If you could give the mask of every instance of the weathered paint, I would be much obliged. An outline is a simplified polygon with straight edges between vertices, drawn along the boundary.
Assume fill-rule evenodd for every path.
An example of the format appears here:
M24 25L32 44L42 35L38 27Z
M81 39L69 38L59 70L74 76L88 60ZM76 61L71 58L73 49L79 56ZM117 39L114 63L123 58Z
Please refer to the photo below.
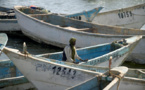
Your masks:
M19 8L22 8L20 7L15 7L15 11L17 16L18 22L21 27L23 33L27 36L37 41L38 42L42 42L56 46L61 47L63 47L69 43L69 39L72 37L74 37L77 39L76 43L76 47L85 47L89 46L94 45L105 43L109 43L116 40L120 40L120 39L129 37L133 34L131 32L137 31L141 32L145 32L145 31L124 28L112 26L108 26L95 24L89 23L67 18L60 16L52 14L42 15L28 15L19 11ZM131 33L127 33L131 35L116 35L108 34L92 33L88 33L91 32L94 30L95 27L95 31L108 30L117 30L121 32L122 31L128 31ZM133 54L140 55L136 58L140 59L141 55L143 57L145 57L145 51L141 51L143 50L140 48L144 48L143 44L139 43L138 46L137 50L135 50L134 49ZM134 57L131 54L130 58ZM138 33L141 34L143 33ZM87 32L84 32L85 31Z
M139 85L138 88L140 88L144 87L145 81L143 83L143 79L145 79L145 70L143 69L129 69L123 80L123 81L120 86L120 88L125 87L123 88L128 88L127 84L126 86L122 86L122 84L124 84L128 83L130 86L131 84L133 85L138 83L142 83L142 85ZM22 85L26 85L28 89L29 88L34 88L33 84L32 86L31 83L23 81L22 77L23 78L25 78L24 81L26 78L22 76L18 76L20 77L15 77L7 79L2 79L2 80L0 78L0 81L2 81L4 80L5 82L5 84L1 84L2 83L4 82L0 82L0 86L0 87L3 86L8 89L5 90L11 90L11 88L18 88L18 86L20 90L21 89L25 87L25 86ZM108 68L99 67L87 66L87 67L83 65L82 65L67 63L59 61L58 62L54 60L49 60L49 61L61 64L67 65L73 67L80 68L84 69L98 72L103 73L107 72L108 70ZM46 67L47 65L46 64L42 65L39 64L39 69L41 68L42 71L46 71L47 67ZM24 83L19 84L21 83L14 84L16 83L13 83L11 82L18 81L17 80L22 82ZM41 58L43 57L40 57L44 55L37 55L37 57ZM128 80L130 81L131 79L131 82L128 82ZM7 62L8 64L6 65L9 65L9 63ZM125 89L121 89L119 90L123 90ZM21 80L18 80L19 78ZM96 83L96 82L97 81L93 82ZM135 84L132 84L133 82ZM91 79L94 80L96 79ZM135 90L137 89L132 89ZM1 67L1 63L0 65ZM16 80L14 79L18 79ZM87 81L86 83L88 83ZM89 85L90 87L90 84ZM11 86L12 85L14 86Z
M20 28L16 19L0 19L0 31L20 31Z
M70 18L71 18L79 20L84 20L89 22L93 22L92 21L97 15L100 11L102 8L103 10L103 7L99 7L88 11L84 11L80 13L73 14L64 16Z
M0 61L0 79L4 78L15 77L22 76L22 74L15 66L12 61L8 60L4 60L6 61Z
M111 51L111 44L104 44L98 45L82 48L77 50L78 55L83 59L88 59L88 62L82 62L79 64L90 65L104 67L108 67L109 63L108 61L111 55L113 57L112 62L112 63L111 67L115 67L121 65L124 61L126 57L127 57L130 52L131 54L131 52L136 45L138 41L137 38L139 37L133 37L126 39L128 41L126 42L130 44L129 45L125 46L122 47L113 51ZM42 54L42 57L47 57L43 59L49 60L48 59L48 57L50 61L50 59L59 60L61 61L62 59L62 54L63 56L62 52L57 52L59 53L46 54L43 56Z
M145 23L145 2L144 4L140 4L135 6L124 8L119 9L110 11L103 12L98 14L94 19L92 22L94 23L106 25L113 25L129 28L133 28L140 29Z
M23 76L18 76L20 77L16 77L8 78L0 79L0 90L22 90L31 89L35 90L35 87Z
M0 7L0 11L3 11L1 12L0 13L0 31L20 31L20 28L16 19L14 12L8 13L6 12L8 12L12 9L6 8L4 8Z
M14 63L24 75L25 77L26 75L27 79L33 83L37 89L44 90L49 88L50 89L61 90L61 89L63 90L75 85L78 85L80 83L90 79L96 76L97 75L103 75L100 73L91 71L77 68L64 65L55 63L53 62L48 61L38 58L33 57L28 55L27 57L16 50L7 48L5 48L4 51L8 56ZM118 73L121 78L128 70L126 67L120 67L122 68L112 69L111 72L114 73ZM116 78L115 78L112 83L116 83L120 80L116 80ZM42 69L42 67L46 67L46 69ZM107 79L106 82L108 82ZM83 66L86 67L88 66Z

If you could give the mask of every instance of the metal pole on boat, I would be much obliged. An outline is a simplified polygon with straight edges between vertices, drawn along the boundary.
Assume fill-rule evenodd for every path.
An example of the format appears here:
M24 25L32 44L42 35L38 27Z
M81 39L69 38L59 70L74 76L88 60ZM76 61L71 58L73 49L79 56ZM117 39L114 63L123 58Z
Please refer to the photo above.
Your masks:
M111 71L110 73L111 69L112 60L112 56L110 56L109 61L109 75L111 75Z
M23 44L23 52L22 53L27 56L29 55L28 51L27 50L27 46L25 42Z
M26 54L27 50L27 47L25 41L23 44L23 54Z

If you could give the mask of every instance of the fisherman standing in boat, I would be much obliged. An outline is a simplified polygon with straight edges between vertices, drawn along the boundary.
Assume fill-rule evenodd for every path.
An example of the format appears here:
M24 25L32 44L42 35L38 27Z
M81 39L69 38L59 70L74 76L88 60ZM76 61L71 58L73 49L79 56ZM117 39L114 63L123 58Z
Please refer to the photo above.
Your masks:
M76 43L76 39L75 38L71 38L69 42L69 45L66 46L63 51L63 56L62 61L72 62L77 64L80 62L76 62L75 58L76 59L77 59L83 62L87 62L88 60L89 59L83 60L78 56L78 55L76 51L75 45Z

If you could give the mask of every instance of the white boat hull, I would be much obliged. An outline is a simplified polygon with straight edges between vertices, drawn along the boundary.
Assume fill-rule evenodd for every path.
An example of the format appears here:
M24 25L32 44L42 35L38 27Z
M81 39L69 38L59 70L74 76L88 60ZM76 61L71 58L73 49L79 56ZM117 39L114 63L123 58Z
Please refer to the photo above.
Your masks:
M108 11L100 13L99 12L95 18L94 18L92 22L94 23L106 25L112 25L119 26L123 27L130 28L140 29L145 23L145 4L140 4L142 5L138 5L126 8L122 8L117 10Z
M24 75L31 83L33 83L38 90L49 90L47 89L54 90L62 90L67 89L85 82L92 79L96 78L97 79L93 82L96 82L95 87L96 85L96 89L99 88L99 82L98 77L102 75L102 73L100 73L88 70L82 69L77 68L69 66L64 64L60 64L38 58L31 56L30 55L26 56L23 54L21 54L18 50L6 48L5 47L4 51L7 55L13 62L16 66ZM110 76L106 76L108 77L108 79L104 78L104 82L107 83L107 81L109 81L109 84L105 85L100 85L106 88L105 89L115 90L117 87L119 79L116 77L109 80L108 80ZM115 75L117 74L118 76L123 77L124 75L128 70L128 68L124 67L117 67L112 69L111 68L111 73ZM86 66L81 66L86 68L90 69ZM84 86L83 86L84 89L89 88ZM107 73L103 75L108 75L108 74ZM69 62L68 64L70 64ZM80 66L79 64L78 66ZM102 78L103 80L103 77Z
M42 42L56 46L61 47L63 47L69 43L69 39L72 37L75 37L77 39L76 43L76 47L85 47L89 46L94 45L105 43L109 43L116 40L121 40L119 39L130 37L129 35L112 35L91 33L75 31L63 28L47 23L44 22L30 17L31 16L25 15L21 13L16 10L15 11L15 12L17 16L18 22L21 28L23 33L27 36L33 39L38 42ZM137 47L133 52L133 54L139 55L141 56L135 57L139 60L142 60L142 56L143 58L145 55L145 51L144 51L140 48L144 48L143 44L145 39L144 36L141 44L140 42L137 46ZM100 26L102 30L103 29L116 29L120 30L121 28L116 27L104 26L102 29L102 26ZM132 54L130 58L134 57L132 56ZM145 61L145 57L143 60Z

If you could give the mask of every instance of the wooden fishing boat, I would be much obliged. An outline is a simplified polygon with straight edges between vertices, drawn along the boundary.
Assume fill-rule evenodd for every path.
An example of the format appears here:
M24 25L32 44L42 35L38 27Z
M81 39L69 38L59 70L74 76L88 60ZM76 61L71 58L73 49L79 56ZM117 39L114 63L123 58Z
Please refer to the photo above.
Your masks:
M37 89L33 86L35 85L33 85L23 76L19 76L17 77L13 77L0 79L0 90L27 90L27 89L31 90L35 90Z
M92 21L103 8L104 7L99 7L92 9L92 10L80 12L81 13L77 13L69 15L63 15L62 13L62 15L66 17L75 19L80 20L87 21L88 22L92 22Z
M80 64L88 65L97 66L104 67L108 67L109 63L109 59L111 55L112 57L112 63L111 67L116 67L120 65L124 62L127 57L131 52L141 38L141 36L136 36L129 38L125 39L128 44L129 45L123 45L123 46L119 48L115 48L115 49L113 48L118 46L118 43L115 43L115 47L114 45L113 47L114 43L109 43L98 45L82 48L77 50L78 55L83 59L88 59L88 62L80 62ZM63 56L62 52L57 52L59 53L46 54L42 56L44 57L57 60L61 61L62 59L62 54Z
M8 40L8 38L6 34L4 33L0 33L0 55L1 53L1 52L6 45Z
M11 60L0 60L0 79L12 77L15 77L22 76L22 74L15 66Z
M4 60L6 61L1 61L0 64L0 69L8 68L10 69L8 70L4 70L6 71L2 70L5 72L0 72L0 74L4 74L3 76L4 78L1 78L0 81L0 90L5 90L18 89L22 90L23 89L31 89L35 90L36 89L25 77L20 75L20 73L18 74L21 76L16 76L15 78L13 74L13 77L11 77L13 72L9 71L12 69L9 68L13 67L16 67L12 64L14 63L10 60ZM135 87L130 90L143 90L144 87L145 89L144 83L145 85L145 70L143 69L129 69L124 78L122 81L121 85L120 83L120 88L119 88L120 90L131 89L128 87ZM104 73L108 71L108 68L99 67L89 66L87 67L92 71L101 72L99 73ZM72 67L75 67L85 69L83 66L84 65L80 65L66 64ZM36 55L36 57L41 57L46 54L41 54L43 55ZM10 73L4 73L8 71L12 72ZM18 70L17 68L13 68L17 70L13 70L14 71ZM5 78L6 76L8 78ZM21 72L19 71L18 71L17 72ZM12 66L9 66L10 65Z
M16 67L11 60L1 60L0 63L0 90L14 90L18 89L23 90L35 88L23 75Z
M17 6L15 8L15 12L17 16L18 22L21 28L23 33L27 36L33 39L38 42L42 42L56 46L60 47L64 47L67 43L68 45L69 40L71 37L75 37L77 39L76 43L76 47L85 47L104 43L108 43L116 40L120 40L120 39L129 37L133 35L145 35L145 31L143 31L135 29L130 29L112 26L100 25L71 19L60 16L54 14L40 15L28 15L32 13L27 10L29 9L25 10L25 7ZM145 50L142 49L145 41L144 36L143 39L141 41L130 56L129 56L128 60L136 60L137 63L145 63ZM25 13L25 12L29 12L30 13Z
M0 31L20 31L20 28L16 19L16 17L13 9L2 7L0 7Z
M2 7L0 7L0 31L21 31L21 30L18 24L15 14L13 9ZM33 13L34 11L38 14L42 13L42 14L46 13L44 14L48 13L48 12L41 9L40 8L38 13L37 11L39 10L35 8L36 9L33 9L29 7L28 8L32 10L30 11L34 14L36 13ZM36 7L39 8L41 7Z
M62 64L54 62L57 60L49 59L51 61L47 61L41 58L34 57L29 55L23 54L17 50L15 49L5 48L4 51L7 55L13 62L16 66L24 75L37 89L42 90L47 90L48 88L52 90L53 89L57 90L61 90L68 89L76 85L81 84L87 82L92 82L88 88L88 86L86 87L81 88L81 90L85 90L92 89L108 89L113 90L117 88L119 80L120 79L116 77L114 78L109 78L109 73L107 72L103 74L95 71L89 71L89 68L86 66L82 66L87 69L82 69L74 67L68 66L69 62L65 62L65 64L61 63ZM120 77L124 76L124 74L129 70L125 67L116 67L111 70L111 74L114 76L116 76L116 75ZM100 84L100 82L99 78L101 78L101 82L104 82ZM74 65L76 64L71 63L70 64ZM78 65L79 67L81 66L79 65Z
M121 26L122 27L131 28L140 29L145 23L145 11L144 13L145 7L145 3L144 3L142 4L141 4L125 8L122 8L114 10L103 12L98 13L93 19L91 19L87 18L89 17L81 16L78 14L67 15L66 17L70 17L79 20L86 21L98 24L109 25ZM79 19L76 17L80 17Z

